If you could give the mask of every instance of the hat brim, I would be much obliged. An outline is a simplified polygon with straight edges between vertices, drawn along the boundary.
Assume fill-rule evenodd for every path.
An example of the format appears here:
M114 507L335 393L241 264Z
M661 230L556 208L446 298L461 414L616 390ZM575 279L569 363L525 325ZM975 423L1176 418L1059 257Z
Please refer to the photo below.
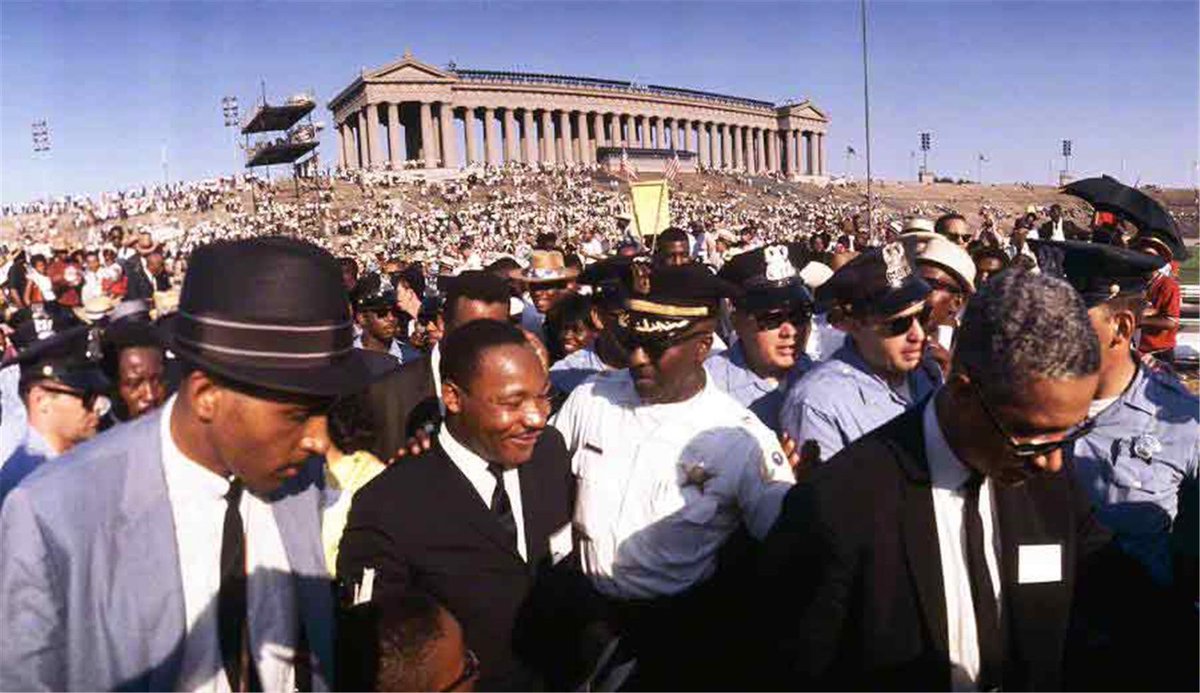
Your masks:
M576 280L580 274L579 270L572 268L564 268L559 275L551 277L532 277L524 274L522 270L512 270L509 274L509 278L528 284L542 284L561 283Z
M85 392L106 392L113 384L99 369L84 369L54 376L55 380L73 389Z
M793 283L773 287L747 288L743 296L734 300L734 304L739 310L754 311L777 309L789 306L806 305L812 308L814 302L810 293L800 280Z
M914 274L904 281L900 288L854 305L855 310L868 315L889 317L918 302L926 299L931 290L928 284L918 276Z
M194 364L200 369L231 381L286 394L295 394L322 397L338 397L359 392L389 371L385 359L391 362L391 366L398 367L395 357L355 348L335 361L317 366L295 367L274 367L236 361L191 348L177 340L172 323L165 323L163 327L164 341L167 347L178 356Z

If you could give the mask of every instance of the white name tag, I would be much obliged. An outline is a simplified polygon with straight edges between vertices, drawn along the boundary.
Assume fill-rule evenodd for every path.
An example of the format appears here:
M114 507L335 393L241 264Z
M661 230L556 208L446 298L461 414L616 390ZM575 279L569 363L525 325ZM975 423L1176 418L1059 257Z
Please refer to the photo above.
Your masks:
M1062 580L1062 544L1043 544L1041 545L1020 545L1018 553L1018 584L1029 584L1058 582Z
M553 564L557 564L564 558L570 554L573 548L573 542L572 525L569 521L559 530L555 532L550 536L549 541L550 551Z

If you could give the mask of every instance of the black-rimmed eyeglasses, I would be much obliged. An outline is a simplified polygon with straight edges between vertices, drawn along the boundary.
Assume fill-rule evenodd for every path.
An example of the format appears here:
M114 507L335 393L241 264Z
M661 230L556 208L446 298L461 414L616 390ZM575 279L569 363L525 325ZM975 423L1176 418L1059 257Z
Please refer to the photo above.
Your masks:
M1005 441L1011 453L1016 457L1026 459L1048 455L1074 442L1089 433L1095 427L1095 420L1091 418L1086 419L1075 427L1071 429L1061 438L1051 441L1032 441L1022 442L1017 440L1004 426L994 412L976 381L970 381L982 408L992 425Z

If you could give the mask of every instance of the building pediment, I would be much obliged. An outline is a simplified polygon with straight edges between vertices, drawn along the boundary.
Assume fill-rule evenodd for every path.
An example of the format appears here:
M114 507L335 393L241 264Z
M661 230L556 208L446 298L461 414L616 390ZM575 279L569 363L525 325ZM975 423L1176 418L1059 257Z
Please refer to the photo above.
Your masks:
M784 116L801 118L828 122L828 116L809 101L806 100L799 103L787 106L782 109Z
M458 79L451 73L418 60L407 52L404 57L397 61L383 67L366 72L363 76L364 81L374 83L410 83L453 82Z

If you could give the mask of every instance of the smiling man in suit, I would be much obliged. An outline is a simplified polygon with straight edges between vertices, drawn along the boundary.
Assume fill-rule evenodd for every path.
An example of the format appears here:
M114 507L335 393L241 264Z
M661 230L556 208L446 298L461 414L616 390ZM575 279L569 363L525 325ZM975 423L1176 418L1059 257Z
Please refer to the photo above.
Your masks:
M517 619L540 572L572 552L570 524L574 489L569 457L560 433L545 426L551 402L547 372L519 329L505 322L478 319L452 331L441 343L440 377L446 418L430 449L390 468L359 491L354 500L339 552L338 575L362 585L366 570L372 570L373 600L386 600L415 589L433 593L462 623L468 644L479 654L481 690L525 690L538 686L538 676L514 652Z
M332 681L333 598L321 544L318 481L327 440L324 412L336 396L364 388L371 375L363 352L354 348L351 318L341 291L340 270L331 255L312 245L287 238L261 238L203 246L193 254L169 344L188 367L178 393L159 410L108 432L33 473L7 497L0 520L0 690L205 690L209 691L327 689Z
M1121 564L1061 451L1088 430L1085 420L1098 383L1099 346L1082 301L1065 281L1012 271L991 280L968 304L947 384L932 397L853 444L789 493L766 547L765 578L797 598L771 605L778 618L773 634L786 670L780 683L789 689L811 685L841 689L962 690L1062 689L1070 617L1078 586Z

